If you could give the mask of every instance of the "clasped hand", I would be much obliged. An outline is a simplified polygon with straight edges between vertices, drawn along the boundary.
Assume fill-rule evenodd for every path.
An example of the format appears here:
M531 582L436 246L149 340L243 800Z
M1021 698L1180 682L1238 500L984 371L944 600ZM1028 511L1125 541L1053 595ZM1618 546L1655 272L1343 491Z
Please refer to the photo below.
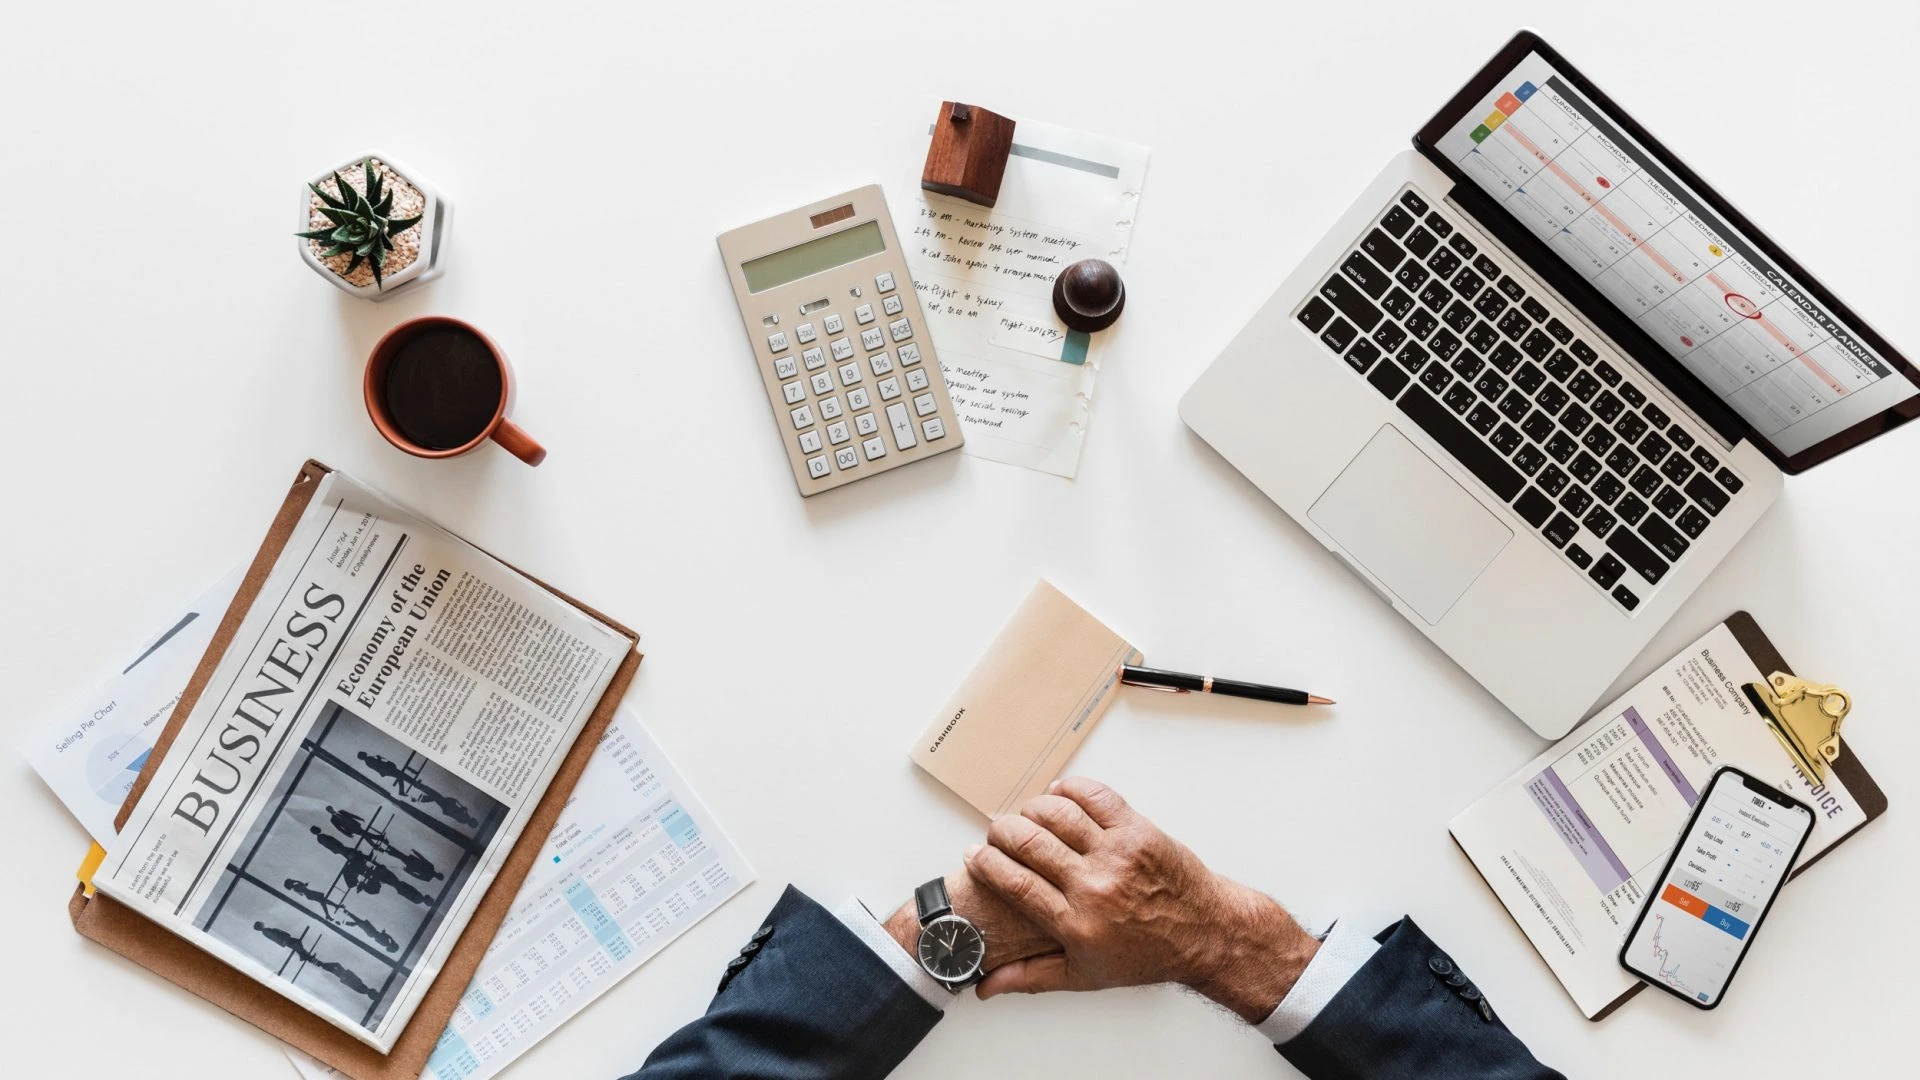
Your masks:
M1106 785L1082 777L1055 782L1047 793L992 821L985 843L967 848L964 872L948 878L956 910L974 920L988 940L988 972L977 988L979 996L1176 983L1192 988L1255 1024L1272 1012L1312 957L1318 945L1273 899L1212 872L1190 849L1166 834ZM888 926L902 942L907 927L898 913Z

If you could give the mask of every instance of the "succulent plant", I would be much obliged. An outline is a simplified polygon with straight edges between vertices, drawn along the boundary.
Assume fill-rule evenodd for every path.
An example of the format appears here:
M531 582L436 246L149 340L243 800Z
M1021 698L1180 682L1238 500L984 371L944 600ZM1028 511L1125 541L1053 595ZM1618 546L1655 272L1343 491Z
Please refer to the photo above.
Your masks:
M329 227L298 233L299 237L328 245L320 254L324 258L351 253L352 258L344 273L350 274L364 261L370 265L377 287L383 288L384 257L393 249L393 237L421 222L421 216L395 219L389 217L394 199L392 190L383 191L379 175L369 157L364 162L364 192L354 189L337 172L332 173L339 195L332 195L314 182L308 185L321 200L320 212L333 224Z

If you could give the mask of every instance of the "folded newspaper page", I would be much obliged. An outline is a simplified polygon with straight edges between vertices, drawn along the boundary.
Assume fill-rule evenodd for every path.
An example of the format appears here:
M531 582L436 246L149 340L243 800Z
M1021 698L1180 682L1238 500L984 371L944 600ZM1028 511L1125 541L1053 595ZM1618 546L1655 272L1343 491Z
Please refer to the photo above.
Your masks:
M628 639L470 545L337 472L325 476L231 643L94 880L95 886L380 1051L388 1052L416 1008L630 646Z

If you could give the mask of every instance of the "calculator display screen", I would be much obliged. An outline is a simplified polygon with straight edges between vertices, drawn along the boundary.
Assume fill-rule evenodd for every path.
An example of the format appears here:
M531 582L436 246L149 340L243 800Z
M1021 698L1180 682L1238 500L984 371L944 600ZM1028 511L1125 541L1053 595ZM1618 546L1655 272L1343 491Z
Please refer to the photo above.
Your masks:
M745 262L741 267L749 292L758 293L885 251L884 234L877 221L869 221L859 225Z

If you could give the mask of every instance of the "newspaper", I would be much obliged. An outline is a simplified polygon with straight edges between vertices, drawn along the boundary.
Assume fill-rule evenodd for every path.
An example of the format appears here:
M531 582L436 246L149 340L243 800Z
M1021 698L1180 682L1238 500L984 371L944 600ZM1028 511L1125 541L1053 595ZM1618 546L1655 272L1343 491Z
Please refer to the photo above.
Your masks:
M94 879L95 886L383 1053L392 1048L629 648L628 640L482 552L337 472L324 477L225 654Z

